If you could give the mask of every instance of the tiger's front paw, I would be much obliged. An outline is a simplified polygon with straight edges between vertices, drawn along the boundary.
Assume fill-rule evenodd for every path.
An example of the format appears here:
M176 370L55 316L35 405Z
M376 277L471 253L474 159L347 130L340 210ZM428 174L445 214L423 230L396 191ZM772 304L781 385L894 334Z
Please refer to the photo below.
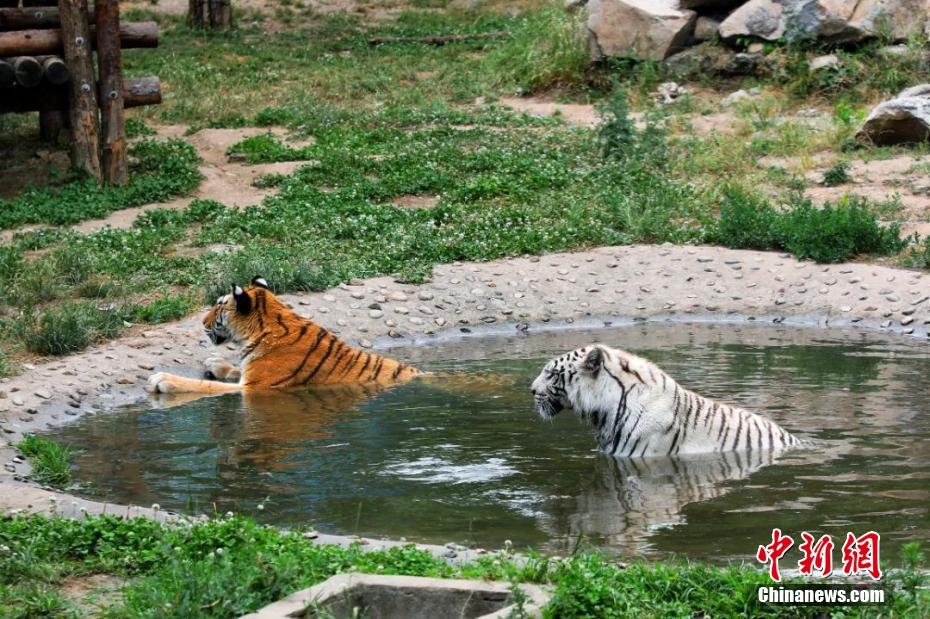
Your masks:
M231 364L221 357L211 357L204 361L205 372L204 373L205 378L212 380L234 382L239 380L241 373L239 368Z
M161 393L170 393L175 392L171 380L172 376L164 372L158 372L149 377L147 384L147 391L154 394Z

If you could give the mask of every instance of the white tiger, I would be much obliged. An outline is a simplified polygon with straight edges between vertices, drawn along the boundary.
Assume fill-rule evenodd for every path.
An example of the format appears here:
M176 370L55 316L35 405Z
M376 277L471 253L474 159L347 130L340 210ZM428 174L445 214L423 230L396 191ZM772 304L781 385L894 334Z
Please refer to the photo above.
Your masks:
M781 451L788 448L806 446L807 442L792 435L767 418L740 408L716 402L684 388L651 362L627 352L596 344L574 350L547 363L532 385L535 406L540 416L548 420L564 408L571 408L594 429L599 450L615 456L635 457L722 452Z

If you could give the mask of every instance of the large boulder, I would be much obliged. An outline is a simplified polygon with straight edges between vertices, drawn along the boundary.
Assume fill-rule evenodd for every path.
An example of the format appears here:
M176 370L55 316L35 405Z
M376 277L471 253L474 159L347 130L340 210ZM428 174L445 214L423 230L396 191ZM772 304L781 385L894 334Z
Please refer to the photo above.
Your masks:
M784 37L790 40L807 40L834 43L854 42L881 35L900 40L906 39L910 34L923 32L926 21L930 15L930 0L750 0L731 14L720 26L720 36L725 39L749 36L770 40L775 40Z
M724 39L733 39L737 37L753 36L773 41L781 38L785 31L784 7L781 2L774 0L751 0L730 14L721 24L718 30L720 37Z
M926 34L930 12L930 0L863 0L855 3L856 7L850 18L850 23L853 27L869 36L883 35L899 41L906 40L912 34Z
M857 139L871 142L877 145L889 145L924 142L930 140L930 84L923 84L906 89L890 100L881 103L870 112L857 133Z
M587 5L591 50L592 57L596 60L605 56L618 57L629 57L659 61L684 48L691 38L697 16L694 11L678 9L678 0L590 0Z

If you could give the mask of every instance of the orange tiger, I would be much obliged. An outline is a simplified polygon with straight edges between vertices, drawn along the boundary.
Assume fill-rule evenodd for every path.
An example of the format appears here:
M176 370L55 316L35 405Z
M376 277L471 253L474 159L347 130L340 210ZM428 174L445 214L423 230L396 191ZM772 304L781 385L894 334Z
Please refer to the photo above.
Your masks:
M238 391L251 392L296 388L315 385L390 385L404 382L424 374L419 370L395 360L354 348L314 322L296 314L275 296L263 278L255 277L247 289L233 284L231 294L221 297L205 317L203 322L206 333L215 345L230 341L244 344L240 369L217 357L206 360L207 375L219 380L194 379L160 372L149 377L148 390L154 393L183 393L209 395Z

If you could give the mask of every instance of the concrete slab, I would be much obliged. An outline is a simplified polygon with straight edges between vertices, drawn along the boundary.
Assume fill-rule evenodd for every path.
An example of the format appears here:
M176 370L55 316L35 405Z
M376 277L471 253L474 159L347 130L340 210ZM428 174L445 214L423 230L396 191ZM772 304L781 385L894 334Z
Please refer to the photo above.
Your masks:
M498 619L511 616L517 608L509 583L406 576L351 574L337 575L311 588L302 590L241 619L282 619L323 615L337 618L363 616L373 619L434 619L438 617L458 617L462 619ZM518 588L526 595L520 616L541 617L541 608L549 601L549 593L537 586L522 584Z

